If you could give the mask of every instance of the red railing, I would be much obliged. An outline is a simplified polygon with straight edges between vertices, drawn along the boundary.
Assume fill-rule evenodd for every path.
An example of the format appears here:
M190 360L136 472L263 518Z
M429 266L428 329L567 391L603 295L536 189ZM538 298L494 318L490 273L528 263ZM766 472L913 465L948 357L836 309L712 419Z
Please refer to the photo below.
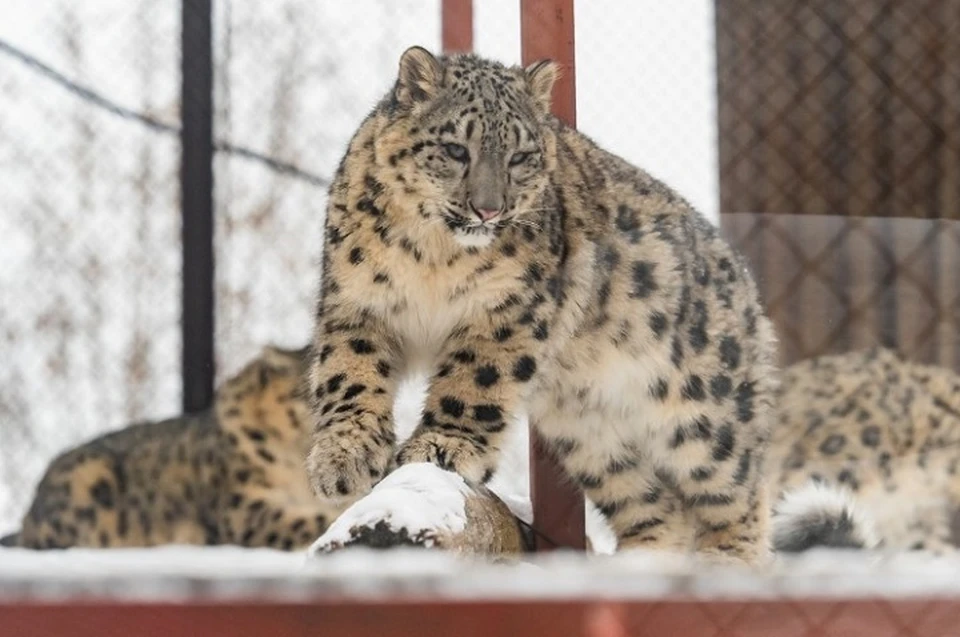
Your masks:
M423 637L499 637L504 636L635 637L953 637L960 634L960 602L943 599L877 600L837 600L803 601L704 602L694 601L592 602L584 601L383 602L379 603L327 600L305 603L263 603L252 599L248 602L171 604L0 604L0 637L163 637L197 635L208 637Z

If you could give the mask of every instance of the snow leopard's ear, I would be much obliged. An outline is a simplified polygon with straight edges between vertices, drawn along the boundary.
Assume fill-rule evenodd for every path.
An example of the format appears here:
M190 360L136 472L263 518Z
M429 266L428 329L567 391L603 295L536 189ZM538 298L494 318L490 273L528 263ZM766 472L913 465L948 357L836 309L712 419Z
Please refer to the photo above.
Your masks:
M401 105L408 108L419 102L426 101L436 96L442 82L443 70L440 61L424 48L417 46L409 47L402 55L399 64L399 71L395 91L396 100Z
M545 112L549 112L551 107L553 86L560 74L560 66L552 60L541 60L526 67L524 73L532 95Z

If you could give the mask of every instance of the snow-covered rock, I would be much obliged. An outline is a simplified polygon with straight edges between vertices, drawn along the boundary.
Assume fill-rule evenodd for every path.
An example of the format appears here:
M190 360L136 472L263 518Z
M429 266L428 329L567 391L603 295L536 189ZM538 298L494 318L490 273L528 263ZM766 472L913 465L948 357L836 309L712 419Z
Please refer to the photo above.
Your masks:
M371 492L346 510L309 549L311 554L327 552L362 540L364 544L376 546L390 546L401 544L432 547L440 536L463 531L467 523L466 500L472 491L460 476L427 463L418 463L400 467L375 486Z

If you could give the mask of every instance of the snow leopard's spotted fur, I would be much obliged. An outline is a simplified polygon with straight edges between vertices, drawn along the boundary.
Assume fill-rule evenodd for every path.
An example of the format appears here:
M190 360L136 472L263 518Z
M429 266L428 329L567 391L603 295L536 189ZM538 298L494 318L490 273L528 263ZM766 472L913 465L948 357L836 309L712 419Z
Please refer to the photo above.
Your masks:
M438 58L416 46L402 56L395 86L359 127L336 174L327 208L322 290L317 310L311 388L314 420L313 449L308 463L314 489L324 497L358 498L395 463L433 462L479 484L492 476L511 415L523 409L557 454L567 472L608 517L623 547L691 550L719 558L758 562L768 553L764 463L775 387L774 336L745 263L718 235L714 227L668 187L549 115L550 94L558 69L550 62L512 68L471 55ZM390 413L397 381L408 367L422 363L434 372L419 428L397 451Z

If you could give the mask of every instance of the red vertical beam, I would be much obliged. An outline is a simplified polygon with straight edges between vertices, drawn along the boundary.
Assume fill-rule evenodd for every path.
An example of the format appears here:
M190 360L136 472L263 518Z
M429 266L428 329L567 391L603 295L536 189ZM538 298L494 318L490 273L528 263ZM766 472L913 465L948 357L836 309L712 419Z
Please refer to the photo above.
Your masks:
M576 126L575 61L574 32L574 0L521 0L521 21L522 63L528 65L543 59L551 59L561 65L561 76L554 86L552 108L556 116L571 126ZM585 518L583 494L568 480L537 434L531 429L530 485L535 527L539 533L536 542L538 551L547 551L559 548L569 548L581 550L585 549Z
M561 65L561 75L554 88L553 97L553 113L570 126L576 127L575 53L574 38L574 0L521 0L521 19L522 63L528 65L543 59L551 59Z
M471 52L473 48L473 0L442 0L442 49L445 54L465 52Z

